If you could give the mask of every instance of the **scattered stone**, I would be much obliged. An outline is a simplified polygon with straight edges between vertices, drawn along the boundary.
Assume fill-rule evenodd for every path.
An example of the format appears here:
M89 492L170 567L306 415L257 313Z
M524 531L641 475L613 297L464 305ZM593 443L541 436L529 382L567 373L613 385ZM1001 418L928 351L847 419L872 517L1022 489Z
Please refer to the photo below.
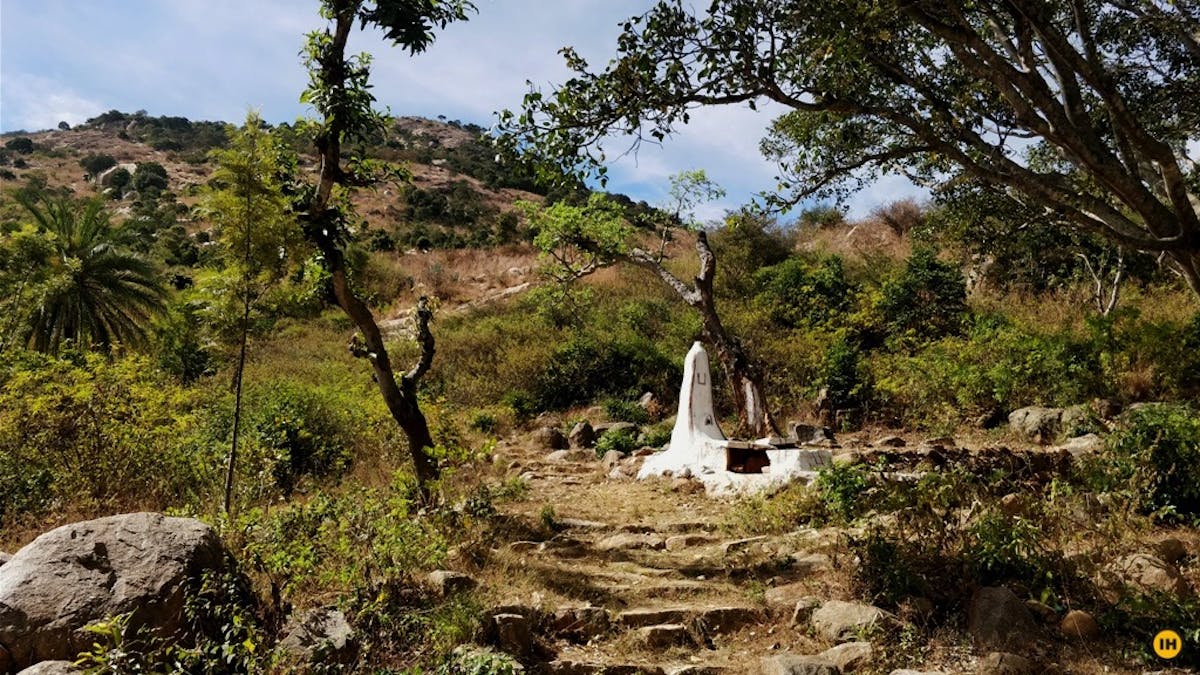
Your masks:
M788 440L801 444L810 443L816 443L834 440L834 434L828 427L806 424L792 421L788 425Z
M532 541L515 541L507 545L508 550L514 553L522 554L531 552L538 549L540 542Z
M1026 500L1022 495L1015 493L1010 493L1003 496L999 501L999 510L1009 517L1015 517L1025 512L1026 508Z
M807 554L796 554L791 556L790 563L793 570L799 572L806 574L812 574L818 572L833 569L833 564L831 559L828 555L821 553L811 553Z
M1012 591L1004 587L981 587L973 594L970 604L968 616L968 631L975 643L980 647L992 649L1023 649L1033 642L1036 632L1036 627L1030 610Z
M708 608L699 613L698 619L700 625L704 630L706 634L718 634L732 632L746 626L759 623L763 617L759 610L749 607L737 607L732 606Z
M609 529L610 526L606 523L574 518L562 518L557 520L558 524L565 529L573 530L596 531Z
M898 669L890 672L889 675L946 675L941 671L920 671L909 669Z
M1176 538L1167 538L1159 541L1155 545L1155 551L1162 560L1168 564L1175 565L1188 556L1186 545L1182 541ZM0 554L0 564L2 564L4 554Z
M717 540L710 535L702 534L682 534L668 537L665 541L665 548L669 551L678 551L694 547L708 545L713 543Z
M564 450L570 447L569 441L557 427L545 426L536 430L532 435L533 440L542 448L553 450Z
M837 666L820 656L784 654L764 657L760 660L760 672L764 675L840 675Z
M504 613L492 616L496 630L497 642L500 649L520 659L528 658L532 653L532 622L528 617L520 614Z
M683 494L696 494L705 492L705 487L703 483L689 477L677 477L672 480L670 487L671 491Z
M595 430L597 439L607 433L617 433L626 432L635 436L638 430L638 426L630 422L620 421L605 423L595 425Z
M954 448L957 446L956 439L951 436L939 436L926 439L922 442L923 446L947 448Z
M653 649L664 649L677 646L683 646L691 643L691 637L686 627L681 624L663 624L644 627L639 630L639 637L646 646Z
M21 671L18 675L81 675L86 672L70 661L62 660L54 660L50 661L43 661Z
M1159 558L1146 554L1134 554L1120 559L1115 566L1116 575L1128 585L1135 586L1147 591L1159 591L1181 596L1188 594L1189 590L1186 582L1176 567Z
M765 541L768 537L761 535L753 537L729 541L722 545L722 554L728 555L742 551L755 544Z
M580 449L565 449L553 451L546 456L547 461L559 463L576 463L592 461L595 459L595 454L591 451Z
M1015 654L1003 652L992 652L980 661L976 671L977 675L1037 675L1039 670L1032 661Z
M585 449L592 448L595 444L597 436L593 427L587 420L576 423L569 433L568 438L569 443L572 448Z
M587 606L572 608L562 608L553 613L552 624L555 634L579 642L585 642L602 636L607 633L610 627L610 618L608 613L604 608Z
M1059 408L1049 408L1033 406L1019 409L1009 413L1009 423L1012 428L1029 439L1046 445L1058 435L1062 425L1063 409Z
M1044 624L1051 624L1057 622L1058 618L1057 612L1052 608L1045 604L1036 600L1031 599L1024 601L1027 607L1035 618L1040 622Z
M472 590L477 584L476 580L468 575L459 572L448 570L436 570L427 574L427 581L434 592L442 597L447 597L458 593Z
M807 584L800 582L795 582L769 588L764 592L764 604L773 611L790 611L798 600L810 596Z
M871 642L861 641L842 643L827 650L820 655L821 658L830 662L842 673L851 672L869 663L873 657L873 648Z
M664 548L665 542L661 536L649 534L623 533L618 533L609 536L597 543L595 549L601 552L606 552L622 550L642 549L659 550Z
M880 608L869 605L833 600L824 603L811 614L810 623L819 636L832 642L842 642L852 640L880 628L885 624L895 620L893 616Z
M689 610L677 608L660 608L658 609L636 609L621 611L616 617L616 623L625 628L637 628L655 625L675 623L685 623L688 618Z
M345 664L353 661L357 651L353 630L344 614L336 609L328 608L315 608L290 618L284 629L284 637L278 645L287 655L298 662L311 664L332 662Z
M224 570L227 552L213 529L197 519L168 517L155 513L135 513L107 517L63 526L43 534L15 554L0 570L0 642L8 653L7 672L20 670L40 661L73 659L90 648L96 636L83 630L89 623L132 611L131 628L147 627L163 638L187 631L182 611L188 584L207 571Z
M894 435L889 435L878 439L871 444L874 447L902 447L906 446L906 442L902 437Z
M1098 623L1089 613L1081 610L1072 610L1061 620L1060 627L1063 634L1069 637L1084 640L1090 640L1099 636L1100 630Z
M625 457L626 456L617 450L608 450L600 460L601 465L605 470L610 472L620 466Z
M1101 437L1094 433L1084 434L1070 439L1063 444L1054 448L1054 450L1068 452L1076 459L1087 456L1096 454L1104 448L1104 441Z
M807 596L798 600L795 604L792 613L791 624L797 626L807 624L811 621L813 614L822 604L822 600L814 596Z

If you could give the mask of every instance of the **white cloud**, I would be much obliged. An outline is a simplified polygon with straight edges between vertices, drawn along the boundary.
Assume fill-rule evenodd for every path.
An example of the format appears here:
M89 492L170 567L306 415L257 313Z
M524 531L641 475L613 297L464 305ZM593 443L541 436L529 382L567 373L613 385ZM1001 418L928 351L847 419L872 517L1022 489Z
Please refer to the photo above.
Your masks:
M62 120L72 125L77 124L104 111L103 104L78 93L65 84L48 78L19 74L10 74L5 77L3 107L0 111L4 118L0 120L0 129L23 129L31 131L53 128Z

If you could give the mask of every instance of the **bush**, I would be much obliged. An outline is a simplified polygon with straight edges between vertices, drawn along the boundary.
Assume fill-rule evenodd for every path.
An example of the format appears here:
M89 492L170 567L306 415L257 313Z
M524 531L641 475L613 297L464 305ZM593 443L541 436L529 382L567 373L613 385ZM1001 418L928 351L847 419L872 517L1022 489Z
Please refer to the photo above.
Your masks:
M886 332L894 338L906 338L922 342L960 333L965 323L967 310L965 281L960 271L952 264L940 261L932 249L924 247L915 250L898 276L884 283L878 306Z
M33 152L35 148L34 142L29 137L16 137L5 142L5 148L19 154L29 154Z
M596 442L595 451L598 457L602 457L610 451L616 451L622 454L628 454L639 448L634 431L627 429L616 429L604 433Z
M630 422L637 424L647 424L650 420L650 414L635 402L613 398L604 400L603 406L606 416L611 420Z
M265 399L257 403L252 426L259 442L265 451L275 487L285 496L290 496L301 476L340 475L348 466L351 459L346 421L338 410L317 390L304 387L288 381L279 381L269 386L270 392Z
M859 347L855 341L843 335L838 337L828 348L825 353L820 380L825 388L833 411L858 408L868 401L870 396L870 387L867 376L861 363L861 356Z
M575 405L589 402L600 396L635 396L649 390L661 398L676 386L680 375L680 366L664 355L653 343L641 338L626 338L611 342L605 342L586 334L577 334L556 350L536 382L534 394L540 410L560 410Z
M157 162L139 162L132 177L132 185L135 190L142 192L149 189L166 190L168 186L168 175L165 168Z
M1107 457L1102 460L1107 467L1099 476L1100 488L1106 490L1131 489L1143 510L1165 521L1181 520L1194 521L1200 514L1200 419L1192 409L1178 405L1156 404L1131 412L1122 429L1108 438Z
M117 164L116 159L110 155L103 153L97 154L93 153L85 156L79 161L79 165L91 176L96 176Z
M759 271L755 276L756 284L760 289L755 300L778 325L793 328L805 326L822 327L841 321L852 304L854 288L846 277L841 258L836 256L829 256L812 263L796 256L774 266Z
M835 464L819 470L816 481L816 485L829 512L844 522L849 522L866 509L865 500L861 498L870 486L869 473L867 467L861 464Z

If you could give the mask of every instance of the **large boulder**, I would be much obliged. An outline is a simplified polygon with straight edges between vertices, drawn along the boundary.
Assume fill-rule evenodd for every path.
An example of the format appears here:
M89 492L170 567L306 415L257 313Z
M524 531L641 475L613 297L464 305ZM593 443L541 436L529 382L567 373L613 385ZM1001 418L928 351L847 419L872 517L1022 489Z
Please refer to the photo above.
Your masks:
M811 614L810 623L818 636L832 642L842 642L856 639L879 629L888 627L896 623L895 617L886 611L874 606L842 601L830 601L823 604Z
M108 517L67 525L45 533L16 553L0 570L0 653L7 652L10 659L8 668L18 670L42 661L72 659L91 646L95 636L83 630L88 624L114 615L131 614L130 627L148 627L164 638L183 633L183 608L188 585L207 570L220 570L225 564L226 552L214 529L196 519L168 517L155 513L136 513Z
M1027 649L1036 639L1037 628L1029 608L1010 590L1004 587L981 587L974 593L970 603L968 621L968 631L976 645L987 649L1021 651Z
M1176 567L1155 556L1144 554L1133 554L1120 559L1112 567L1118 582L1148 592L1163 592L1177 597L1189 595L1190 590L1186 581ZM0 568L1 574L4 568Z
M1009 414L1009 424L1013 429L1031 440L1044 444L1048 443L1058 436L1062 426L1063 408L1049 408L1033 406L1019 409Z
M290 618L284 629L284 637L278 645L288 656L296 661L307 664L324 663L347 663L353 660L357 652L357 646L353 630L344 614L340 611L330 608L315 608Z

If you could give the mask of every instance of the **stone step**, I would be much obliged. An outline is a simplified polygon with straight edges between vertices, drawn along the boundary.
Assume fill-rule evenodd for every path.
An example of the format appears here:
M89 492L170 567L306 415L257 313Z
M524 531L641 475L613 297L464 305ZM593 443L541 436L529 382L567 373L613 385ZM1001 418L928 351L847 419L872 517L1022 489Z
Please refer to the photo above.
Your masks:
M707 635L726 633L738 630L746 626L759 623L764 620L765 613L758 608L741 606L693 606L630 609L618 613L614 620L617 625L626 628L640 628L668 624L693 625Z
M680 664L664 665L648 664L608 663L579 660L573 660L568 658L542 664L540 672L556 675L726 675L740 671L724 666L689 664Z

